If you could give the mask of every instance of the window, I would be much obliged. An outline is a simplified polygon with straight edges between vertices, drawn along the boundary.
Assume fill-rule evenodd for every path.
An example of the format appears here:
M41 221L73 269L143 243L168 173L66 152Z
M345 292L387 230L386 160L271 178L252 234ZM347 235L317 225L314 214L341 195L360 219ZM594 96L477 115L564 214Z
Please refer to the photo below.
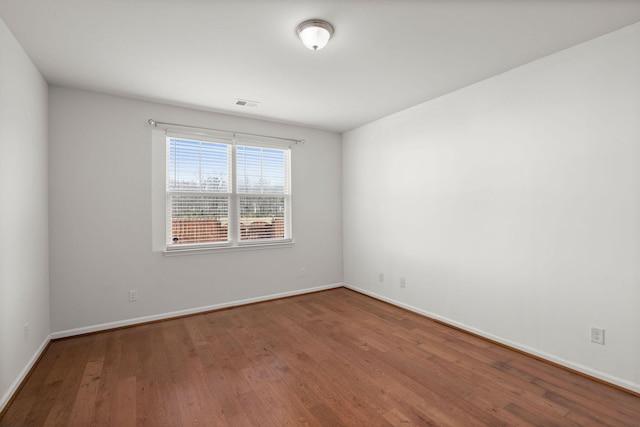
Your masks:
M206 139L168 135L166 139L167 157L166 189L167 193L166 236L166 249L171 250L269 244L291 242L291 205L290 148L275 148L256 143L238 144L226 140Z

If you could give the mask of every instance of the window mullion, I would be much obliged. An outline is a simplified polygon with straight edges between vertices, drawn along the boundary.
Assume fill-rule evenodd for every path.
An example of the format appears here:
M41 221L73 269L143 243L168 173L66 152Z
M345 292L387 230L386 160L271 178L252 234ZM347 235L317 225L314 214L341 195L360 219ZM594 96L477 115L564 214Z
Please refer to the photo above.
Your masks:
M239 218L240 217L239 210L239 201L237 193L237 171L236 162L237 158L235 141L231 147L231 181L228 225L229 239L235 246L239 241L239 231L240 227Z
M202 164L203 146L203 144L201 140L199 143L198 170L198 191L202 192L203 188Z
M264 185L264 152L262 149L260 152L260 193L264 193L265 192Z

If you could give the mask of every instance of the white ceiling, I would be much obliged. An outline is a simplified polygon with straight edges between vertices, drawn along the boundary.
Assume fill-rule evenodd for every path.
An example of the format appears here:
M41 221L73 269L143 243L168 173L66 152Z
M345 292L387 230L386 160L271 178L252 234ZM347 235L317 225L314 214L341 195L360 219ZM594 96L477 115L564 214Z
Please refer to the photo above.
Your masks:
M0 16L50 84L58 85L297 124L340 132L345 131L606 33L640 21L640 0L258 0L0 0ZM327 19L335 28L335 35L324 50L314 52L305 48L294 33L299 23L310 18ZM258 101L260 106L250 109L233 105L236 98Z

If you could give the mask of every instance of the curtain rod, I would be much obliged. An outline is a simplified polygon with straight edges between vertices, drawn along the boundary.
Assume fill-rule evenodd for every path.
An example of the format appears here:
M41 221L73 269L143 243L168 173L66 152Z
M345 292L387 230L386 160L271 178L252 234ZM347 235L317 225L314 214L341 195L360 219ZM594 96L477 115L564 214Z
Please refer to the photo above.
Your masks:
M151 118L147 121L149 125L156 127L159 125L175 126L193 129L213 131L216 132L228 133L233 135L267 138L280 140L292 142L296 144L302 144L306 143L304 139L297 139L278 137L271 136L267 135L247 133L237 132L225 130L203 127L187 125L165 122L157 121Z

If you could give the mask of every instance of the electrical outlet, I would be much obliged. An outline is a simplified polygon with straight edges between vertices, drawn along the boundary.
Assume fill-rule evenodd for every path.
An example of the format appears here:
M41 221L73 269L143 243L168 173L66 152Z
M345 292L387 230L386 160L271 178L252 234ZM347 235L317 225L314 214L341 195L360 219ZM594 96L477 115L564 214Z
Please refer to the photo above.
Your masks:
M300 269L299 276L302 277L306 276L307 272L306 273L306 269L307 268L303 267L301 268Z
M138 300L138 291L134 289L133 289L129 291L129 302L134 302Z
M591 326L590 328L591 336L591 342L597 343L598 344L603 345L605 344L604 339L605 330L604 329Z
M30 332L30 324L27 322L24 326L24 340L25 342L29 340Z
M384 275L383 273L379 273L378 276L378 280L379 282L383 282L384 280Z
M400 279L400 286L401 288L405 288L406 286L406 281L404 277Z

